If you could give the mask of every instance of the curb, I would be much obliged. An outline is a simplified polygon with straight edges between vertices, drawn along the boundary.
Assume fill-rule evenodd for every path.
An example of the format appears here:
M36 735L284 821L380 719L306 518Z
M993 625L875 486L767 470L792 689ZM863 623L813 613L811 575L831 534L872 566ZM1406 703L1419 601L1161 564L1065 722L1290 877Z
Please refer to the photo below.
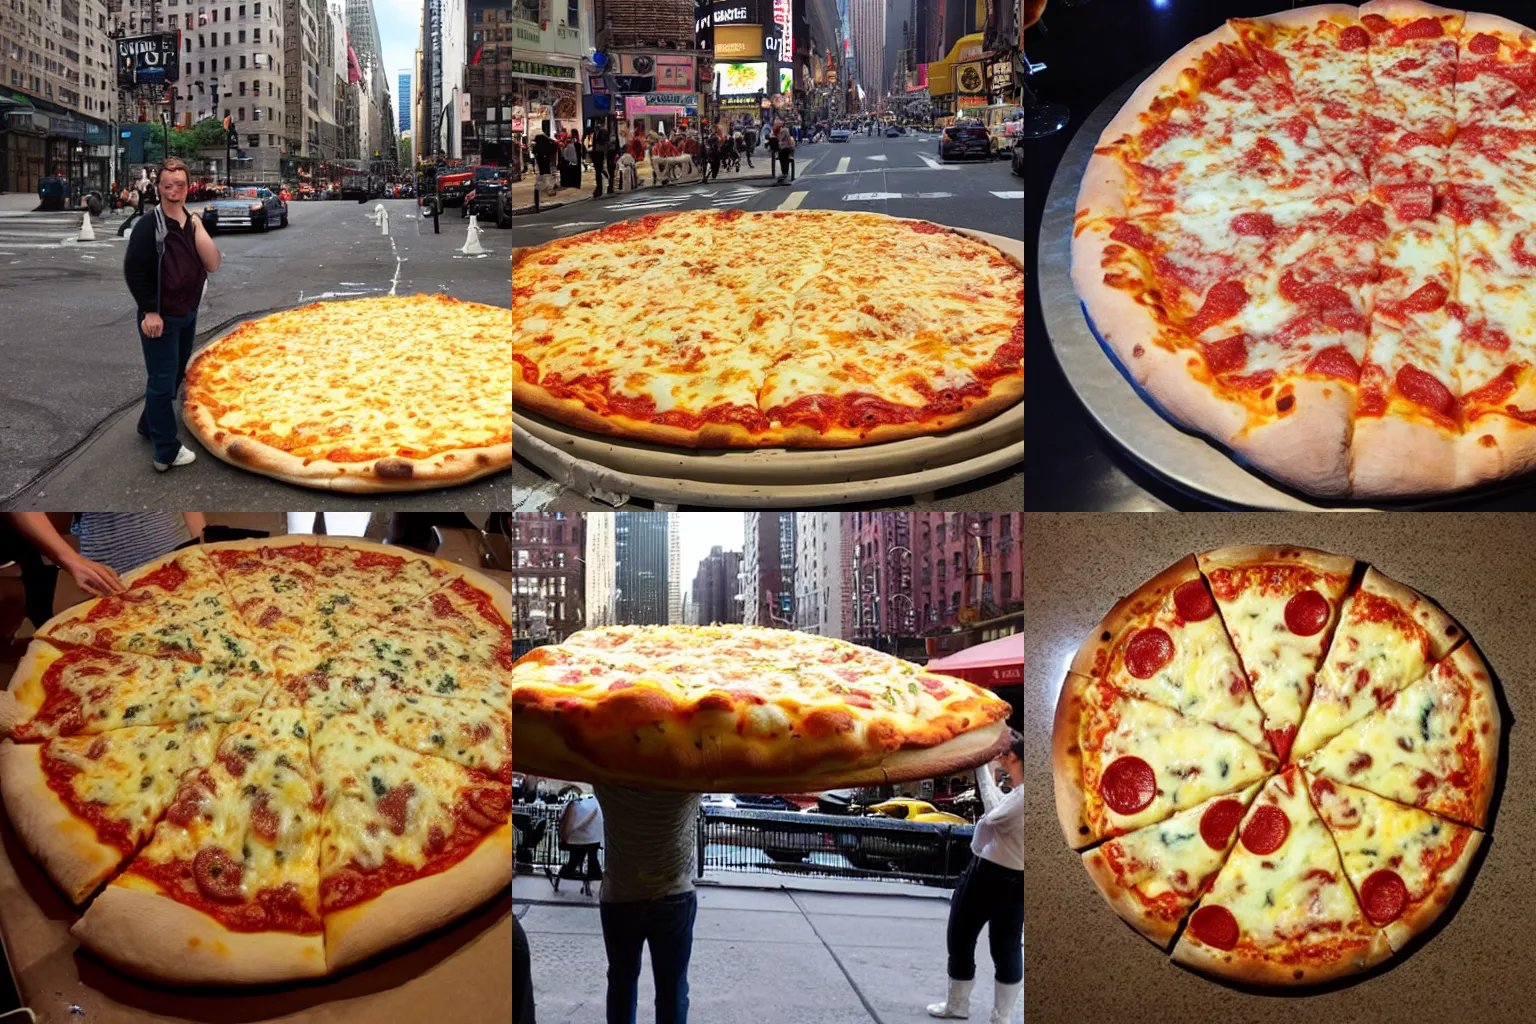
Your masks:
M584 192L579 198L548 203L542 203L536 208L532 205L514 207L511 212L514 216L527 213L552 211L568 206L594 200L593 195ZM722 185L741 181L773 179L777 174L765 172L760 174L737 175L728 180L720 179ZM614 194L628 196L664 187L659 185L645 185L635 190ZM678 184L707 184L701 181L680 181Z

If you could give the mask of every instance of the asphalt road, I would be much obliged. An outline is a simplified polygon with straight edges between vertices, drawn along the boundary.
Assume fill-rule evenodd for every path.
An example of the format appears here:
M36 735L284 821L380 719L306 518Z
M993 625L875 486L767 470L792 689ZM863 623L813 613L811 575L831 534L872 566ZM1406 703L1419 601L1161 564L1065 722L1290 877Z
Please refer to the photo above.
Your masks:
M747 210L806 209L863 210L975 229L1022 240L1024 236L1024 180L1011 173L1009 161L939 163L936 136L922 134L895 138L855 136L847 143L803 145L797 149L796 179L791 185L776 185L770 180L700 184L696 182L578 202L547 213L514 216L512 233L515 246L531 246L653 212L718 208ZM1023 466L936 492L933 497L840 506L850 509L990 510L1023 507ZM572 511L613 507L558 485L530 463L515 459L512 478L513 509ZM752 158L758 169L767 166L767 153L760 149ZM650 503L631 501L620 508L647 508Z
M200 456L195 464L160 474L152 469L148 445L133 430L142 402L144 371L132 302L122 278L123 240L115 235L121 219L98 220L95 243L66 242L57 215L19 214L0 217L0 304L6 311L7 330L0 331L0 509L71 507L96 509L291 507L290 498L307 507L348 509L377 499L301 488L231 467L210 455L183 429L182 440ZM412 201L384 201L390 216L388 237L373 221L374 203L291 203L289 228L267 232L218 234L223 266L209 281L199 312L198 345L240 320L313 300L394 293L442 292L464 300L510 306L510 232L489 227L480 238L489 256L464 257L465 222L451 209L434 236L431 221L417 219ZM512 478L503 472L458 488L377 496L394 508L507 508Z

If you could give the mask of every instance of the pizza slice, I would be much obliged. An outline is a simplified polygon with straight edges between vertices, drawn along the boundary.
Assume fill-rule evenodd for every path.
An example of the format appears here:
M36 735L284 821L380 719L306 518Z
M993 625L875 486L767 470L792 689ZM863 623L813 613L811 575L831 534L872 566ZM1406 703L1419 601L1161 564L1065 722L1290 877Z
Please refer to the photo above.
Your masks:
M1322 668L1316 678L1313 695L1292 748L1292 759L1300 760L1379 706L1389 695L1417 679L1463 639L1462 629L1428 598L1369 567L1358 589L1348 598Z
M1193 555L1158 574L1112 608L1077 654L1071 670L1103 680L1123 693L1155 702L1236 733L1265 753L1273 751L1264 730L1264 720Z
M1073 241L1073 275L1079 292L1095 309L1094 329L1109 343L1129 373L1175 418L1211 435L1280 478L1319 493L1344 493L1348 488L1348 451L1368 322L1365 294L1376 276L1376 246L1388 234L1382 209L1374 201L1356 205L1348 196L1331 196L1257 207L1238 206L1207 212L1178 211L1140 218L1080 211Z
M197 547L175 551L124 576L125 591L76 605L43 625L35 636L55 641L141 655L167 655L191 661L220 654L230 642L250 641L250 635L206 553Z
M1302 771L1294 765L1268 781L1244 817L1236 845L1190 919L1172 954L1174 960L1233 980L1270 985L1312 984L1364 970L1388 957L1392 951L1384 934L1366 919L1347 880L1339 855L1327 829L1310 804Z
M1182 921L1218 871L1237 837L1237 826L1262 784L1257 782L1239 793L1217 796L1159 822L1109 840L1081 855L1087 871L1113 909L1149 940L1166 949Z
M314 758L326 794L320 822L321 903L325 916L326 960L333 971L446 922L509 886L512 873L510 785L440 757L407 750L380 736L365 716L350 714L323 715L315 725Z
M403 643L426 637L439 639L446 649L451 648L453 659L477 670L489 668L508 673L513 663L510 600L504 590L479 584L473 571L463 570L459 576L440 589L411 602L370 630L370 634L381 634Z
M57 885L75 905L82 901L145 842L172 798L184 771L211 763L223 727L202 715L179 724L131 726L97 734L56 737L42 744L0 743L0 788L9 814L27 845Z
M1313 680L1327 646L1354 569L1354 559L1311 549L1248 546L1224 548L1197 556L1264 719L1264 728L1279 759L1284 762L1311 696Z
M1455 484L1462 426L1456 365L1462 325L1456 302L1458 275L1454 221L1427 184L1377 186L1372 195L1384 209L1388 236L1379 243L1380 279L1374 290L1368 347L1361 373L1352 454L1352 476L1355 492L1362 495L1409 494L1448 490Z
M1502 724L1488 669L1471 644L1463 644L1417 681L1386 696L1380 707L1339 733L1303 762L1308 772L1480 828L1484 826L1496 779Z
M441 697L384 692L376 694L365 710L379 733L394 743L409 750L441 757L511 785L511 713L506 704L497 705L486 699L447 699Z
M1066 838L1074 850L1151 824L1219 794L1234 792L1263 777L1277 765L1273 757L1233 733L1181 715L1161 705L1127 695L1111 685L1073 672L1068 675L1058 706L1053 735L1057 813Z
M303 711L259 709L225 733L212 764L187 774L152 839L91 905L71 931L85 946L109 961L154 978L183 983L242 984L282 981L326 973L326 960L319 904L320 789L310 758L309 726Z
M1357 788L1304 774L1317 813L1330 830L1365 917L1384 932L1394 952L1401 951L1412 938L1434 922L1454 896L1480 844L1483 833L1416 808L1402 805Z
M210 555L245 623L259 639L273 647L275 659L284 666L297 657L307 614L313 604L317 568L323 554L313 538L279 538L272 540L237 541L210 551Z
M1367 56L1380 103L1368 117L1377 150L1372 165L1372 185L1444 182L1446 152L1455 132L1454 88L1456 83L1458 42L1465 14L1412 0L1372 0L1358 8L1359 23L1371 35Z
M1456 121L1459 131L1475 124L1499 125L1523 128L1536 128L1536 34L1526 27L1497 16L1468 11L1460 37L1454 100Z
M1093 209L1124 203L1126 214L1134 216L1178 210L1195 213L1254 208L1352 190L1365 184L1347 161L1329 146L1312 120L1297 110L1289 90L1266 75L1243 50L1238 34L1227 24L1178 51L1147 79L1107 128L1086 173L1079 205Z
M319 557L314 567L315 585L302 647L311 655L323 655L334 650L361 631L375 625L421 597L448 584L455 576L434 560L418 557L408 550L368 544L351 538L334 539L322 537L316 539Z
M1270 77L1290 90L1300 108L1318 125L1324 141L1350 161L1350 167L1364 178L1375 153L1367 126L1366 114L1382 103L1371 77L1367 55L1371 37L1359 23L1354 8L1341 5L1325 5L1278 12L1259 19L1230 19L1228 23L1240 37L1244 50Z
M237 647L239 654L204 662L144 656L33 641L13 675L10 690L0 694L0 731L24 742L80 733L99 733L124 727L184 722L196 715L207 714L222 722L234 721L259 703L271 680L256 650Z

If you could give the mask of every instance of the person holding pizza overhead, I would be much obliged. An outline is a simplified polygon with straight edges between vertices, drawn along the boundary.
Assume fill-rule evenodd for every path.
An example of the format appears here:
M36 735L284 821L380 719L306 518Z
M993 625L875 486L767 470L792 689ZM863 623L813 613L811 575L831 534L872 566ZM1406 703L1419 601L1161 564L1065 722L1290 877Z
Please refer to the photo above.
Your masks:
M1023 742L1021 733L1010 729L1010 748L999 760L1011 780L1012 790L1004 796L992 776L993 763L976 768L977 787L987 813L976 823L971 846L973 857L963 872L953 895L947 932L949 989L946 1001L928 1006L930 1016L949 1019L968 1019L970 994L975 978L975 946L983 925L987 926L996 979L991 1024L1007 1024L1023 987L1022 939L1023 927Z
M600 918L609 965L606 1010L606 1024L635 1024L642 949L649 942L655 991L655 1024L686 1024L689 1003L687 975L698 905L693 883L696 862L695 824L700 802L700 794L651 791L601 783L593 785L602 813L603 842L607 855L600 896Z

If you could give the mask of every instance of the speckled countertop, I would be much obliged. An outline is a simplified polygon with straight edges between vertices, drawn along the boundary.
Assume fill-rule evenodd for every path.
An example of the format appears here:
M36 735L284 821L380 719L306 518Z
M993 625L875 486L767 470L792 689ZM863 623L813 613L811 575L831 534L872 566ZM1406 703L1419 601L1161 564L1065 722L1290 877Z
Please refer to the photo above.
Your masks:
M1536 856L1536 733L1521 720L1536 699L1536 516L1520 514L1411 513L1403 514L1035 514L1025 516L1026 756L1025 1019L1033 1024L1064 1022L1262 1022L1425 1021L1448 1024L1470 1021L1536 1021ZM1116 600L1185 554L1238 543L1299 544L1352 555L1435 599L1466 628L1497 677L1504 695L1505 763L1482 863L1467 881L1464 901L1443 917L1438 931L1365 978L1321 991L1268 994L1239 990L1177 966L1112 912L1060 834L1051 787L1050 732L1056 697L1075 648Z

